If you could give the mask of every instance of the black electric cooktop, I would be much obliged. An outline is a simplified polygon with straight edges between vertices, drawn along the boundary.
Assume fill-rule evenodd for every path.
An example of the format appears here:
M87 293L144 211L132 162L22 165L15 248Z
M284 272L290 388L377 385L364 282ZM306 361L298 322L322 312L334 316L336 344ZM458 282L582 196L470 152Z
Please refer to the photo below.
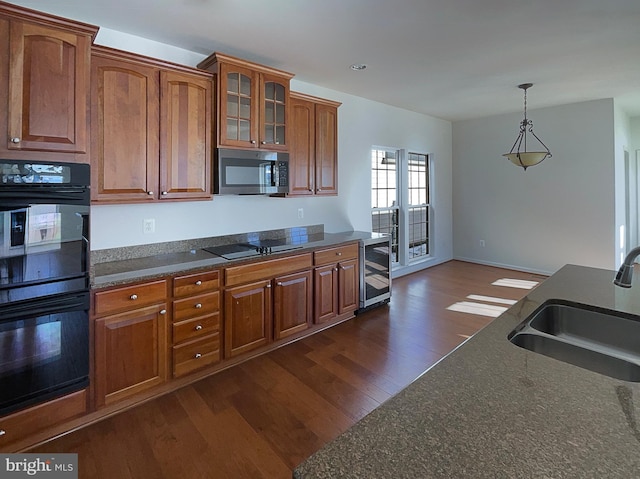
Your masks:
M246 243L237 243L203 248L208 252L226 259L235 259L247 257L265 255L301 248L302 244L291 244L286 237L281 239L269 239Z

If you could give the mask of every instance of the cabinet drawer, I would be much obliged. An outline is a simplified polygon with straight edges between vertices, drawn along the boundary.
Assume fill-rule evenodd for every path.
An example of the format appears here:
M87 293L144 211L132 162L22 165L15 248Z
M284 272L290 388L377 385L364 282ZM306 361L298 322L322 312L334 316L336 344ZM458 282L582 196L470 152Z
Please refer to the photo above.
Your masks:
M201 339L182 345L173 347L173 373L174 377L181 376L195 370L215 363L219 361L221 357L220 348L220 335L216 333Z
M187 340L199 338L219 331L220 325L220 316L217 312L213 314L205 317L180 322L173 324L173 345Z
M358 257L358 244L351 244L349 245L341 246L333 248L325 249L314 252L314 266L334 263L347 259L353 259Z
M197 317L211 314L219 310L220 301L219 299L220 295L218 291L214 292L182 299L173 301L173 320L176 322Z
M219 271L204 272L182 276L175 277L173 281L173 295L176 297L180 297L212 291L219 288Z
M99 291L95 293L94 302L94 309L96 317L120 311L126 311L153 304L164 302L166 299L166 280L159 280L149 283L141 284L103 291Z
M0 450L9 451L7 446L54 425L62 423L87 412L87 388L59 398L17 412L0 419L0 431L4 431L0 438Z
M253 263L227 268L225 271L225 285L230 286L272 278L277 276L311 268L312 264L312 258L311 253L275 259L257 261Z

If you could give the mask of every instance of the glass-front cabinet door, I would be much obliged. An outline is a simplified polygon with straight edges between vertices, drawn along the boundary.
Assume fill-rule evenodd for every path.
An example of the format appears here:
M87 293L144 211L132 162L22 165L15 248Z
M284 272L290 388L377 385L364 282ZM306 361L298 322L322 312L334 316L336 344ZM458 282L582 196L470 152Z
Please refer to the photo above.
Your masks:
M220 116L221 120L220 131L220 144L229 146L248 147L256 147L258 140L258 90L257 86L258 75L250 69L223 64L220 71L221 86Z
M260 140L261 146L267 146L273 149L287 149L287 134L288 106L287 101L289 97L289 80L285 81L277 77L264 74L261 77L262 107L261 111Z

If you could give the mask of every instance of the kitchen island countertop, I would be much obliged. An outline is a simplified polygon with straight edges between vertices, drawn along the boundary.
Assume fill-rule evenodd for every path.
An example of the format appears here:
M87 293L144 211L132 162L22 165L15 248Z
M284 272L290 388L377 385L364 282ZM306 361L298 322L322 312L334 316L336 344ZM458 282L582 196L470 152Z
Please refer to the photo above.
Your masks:
M640 384L611 378L515 346L507 340L507 334L548 299L560 299L640 315L640 280L629 290L612 285L614 271L567 265L528 293L525 297L435 365L422 376L298 466L292 475L297 479L324 478L500 478L621 478L640 477Z

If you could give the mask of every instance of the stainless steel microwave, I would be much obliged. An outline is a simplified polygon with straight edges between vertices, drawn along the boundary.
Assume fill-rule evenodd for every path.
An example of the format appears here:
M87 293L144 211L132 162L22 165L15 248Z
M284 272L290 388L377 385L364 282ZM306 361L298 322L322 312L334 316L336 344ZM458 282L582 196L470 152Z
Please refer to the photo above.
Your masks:
M214 172L214 193L222 195L227 194L250 195L283 194L289 192L289 154L284 152L260 151L254 150L217 149L216 154Z

